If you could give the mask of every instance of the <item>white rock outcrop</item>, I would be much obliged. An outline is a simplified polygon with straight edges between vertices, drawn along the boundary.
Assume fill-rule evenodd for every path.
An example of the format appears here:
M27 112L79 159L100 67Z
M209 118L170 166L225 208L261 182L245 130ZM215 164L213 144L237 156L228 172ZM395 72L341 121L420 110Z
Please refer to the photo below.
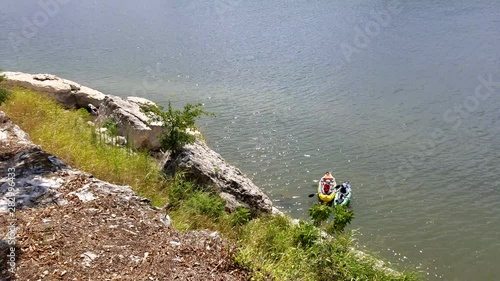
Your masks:
M129 97L124 100L118 96L106 95L101 92L68 80L49 74L30 74L18 72L4 72L0 74L6 78L1 86L12 89L18 87L29 89L45 95L55 100L67 108L86 108L90 112L95 113L97 107L97 120L102 122L112 118L116 123L120 134L128 139L133 147L139 149L157 150L161 147L158 140L158 136L162 131L161 124L157 123L148 124L148 118L141 110L141 106L146 105L154 105L155 103L144 98L136 97Z
M106 96L98 108L98 113L97 122L103 122L108 119L111 119L115 121L120 135L125 136L129 142L133 147L141 149L156 150L160 148L159 136L163 130L160 123L149 122L149 118L141 111L141 108L138 103L128 100L124 100L118 97L112 96Z
M175 159L168 153L165 154L162 162L163 169L166 174L170 174L179 169L185 172L186 177L197 182L202 185L215 189L226 203L226 209L230 212L240 206L246 207L256 214L267 213L279 213L279 211L273 208L272 202L268 196L237 168L229 164L216 152L211 149L204 143L200 141L196 141L195 143L185 146Z

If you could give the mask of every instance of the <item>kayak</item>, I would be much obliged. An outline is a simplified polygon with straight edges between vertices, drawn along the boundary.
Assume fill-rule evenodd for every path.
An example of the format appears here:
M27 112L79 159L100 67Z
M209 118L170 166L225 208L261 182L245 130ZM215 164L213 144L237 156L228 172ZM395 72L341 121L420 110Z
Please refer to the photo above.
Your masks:
M344 182L337 190L334 202L334 205L339 205L344 206L348 205L352 197L352 192L350 183L347 181L348 182ZM347 192L346 194L342 194L339 189L342 188L344 186Z
M320 180L318 184L318 193L317 191L319 201L328 204L326 205L331 205L333 202L336 196L335 188L336 184L335 180L327 182L325 181ZM324 188L327 184L331 187L327 188L332 190L328 193L323 192Z

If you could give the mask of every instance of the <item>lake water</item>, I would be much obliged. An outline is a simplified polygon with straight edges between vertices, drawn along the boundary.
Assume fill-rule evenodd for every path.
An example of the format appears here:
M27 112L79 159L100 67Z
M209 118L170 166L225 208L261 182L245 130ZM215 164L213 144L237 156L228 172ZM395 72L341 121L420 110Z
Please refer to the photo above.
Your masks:
M500 2L496 0L439 1L423 0L379 1L375 0L331 1L322 0L298 1L273 0L99 1L53 0L48 14L34 1L21 0L13 1L2 0L0 11L0 67L14 71L52 73L111 94L142 96L165 104L170 98L179 106L186 102L202 101L208 110L216 113L217 118L201 120L200 124L209 144L261 186L278 206L295 217L306 217L308 208L316 201L306 196L315 190L311 185L329 169L339 181L351 180L355 195L352 204L356 217L352 226L358 230L359 247L376 253L402 268L421 270L431 280L498 280L500 275L500 149Z

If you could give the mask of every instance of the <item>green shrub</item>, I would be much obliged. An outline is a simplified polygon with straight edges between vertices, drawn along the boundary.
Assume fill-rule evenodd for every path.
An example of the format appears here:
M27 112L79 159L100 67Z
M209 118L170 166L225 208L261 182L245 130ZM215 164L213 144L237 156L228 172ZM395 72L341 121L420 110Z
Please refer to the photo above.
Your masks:
M211 219L216 220L224 213L225 205L223 200L217 196L214 196L206 192L198 191L191 195L187 201L182 205L182 210L188 214L193 215L203 215Z
M168 201L172 208L176 208L179 207L180 203L188 199L196 192L200 190L198 186L191 182L185 180L183 173L177 173L173 181L169 187L167 191L168 195Z
M261 241L261 246L263 250L271 260L279 260L285 252L289 246L289 241L290 237L288 231L284 231L284 229L277 225L268 225L265 229L264 234Z
M328 234L331 234L342 233L347 225L351 223L352 219L354 218L354 214L352 210L346 210L348 209L344 206L336 205L334 211L334 217L333 222L327 225L325 230L326 230Z
M324 204L318 203L309 209L309 215L315 226L319 226L324 222L328 220L332 211L332 208Z
M229 219L231 226L240 226L244 225L249 222L252 218L252 215L250 211L246 208L242 207L238 207L235 211L230 214Z
M103 122L102 127L107 129L107 131L109 135L114 137L119 135L116 121L110 117Z
M311 247L319 238L320 237L319 230L313 225L309 223L300 220L299 224L294 227L293 234L293 244L301 247L306 249Z
M9 99L10 95L10 91L8 91L8 90L4 88L0 88L0 105L1 105Z
M283 216L271 216L267 217L264 217L255 221L245 226L246 231L244 235L246 242L254 245L265 258L274 261L279 260L288 248L292 245L290 231L291 233L291 225L288 219Z
M318 243L313 246L309 252L309 258L313 261L312 265L312 269L316 276L316 280L326 281L329 280L362 280L359 278L351 279L346 277L342 270L346 265L344 262L344 256L348 254L348 248L351 244L351 240L337 238L337 239L326 240L321 243Z
M214 114L205 111L201 108L202 104L201 103L193 104L188 103L184 107L183 111L172 108L171 100L169 101L167 110L163 111L164 107L155 105L153 106L144 106L142 109L146 115L150 118L152 122L162 122L165 129L160 138L160 143L162 148L170 151L175 155L179 153L183 146L194 142L196 138L193 134L189 133L188 130L196 130L195 121L202 115L209 115L214 116Z
M0 86L0 105L7 101L10 95L10 91L6 90L8 89L2 88ZM5 79L3 75L0 75L0 84ZM4 70L0 69L0 73L1 72Z
M209 229L222 231L226 231L225 227L227 223L227 215L224 211L225 207L223 200L219 197L203 191L197 191L189 194L188 198L181 201L170 213L174 222L175 228L182 230Z
M76 110L76 113L80 115L83 120L85 120L89 121L90 120L90 116L91 116L89 112L84 108L79 108L81 109Z

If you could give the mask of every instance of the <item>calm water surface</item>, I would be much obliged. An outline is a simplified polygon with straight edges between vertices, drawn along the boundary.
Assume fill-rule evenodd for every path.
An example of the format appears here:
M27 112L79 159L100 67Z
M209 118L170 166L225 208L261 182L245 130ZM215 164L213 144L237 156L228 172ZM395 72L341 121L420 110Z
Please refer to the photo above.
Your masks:
M8 70L53 73L111 94L141 96L163 103L171 99L180 105L186 102L202 101L207 109L216 113L218 118L202 120L201 124L209 144L248 175L271 196L278 206L295 217L304 217L314 201L306 196L314 190L311 186L326 170L332 170L337 179L352 181L355 196L352 206L356 215L353 227L359 229L359 246L376 253L402 268L419 269L431 280L498 280L500 273L500 175L500 2L495 0L445 1L415 0L388 1L366 0L342 1L214 0L171 1L167 0L135 1L67 1L45 21L36 2L0 0L0 66ZM38 21L39 27L23 30L24 19ZM381 25L373 21L382 11Z

